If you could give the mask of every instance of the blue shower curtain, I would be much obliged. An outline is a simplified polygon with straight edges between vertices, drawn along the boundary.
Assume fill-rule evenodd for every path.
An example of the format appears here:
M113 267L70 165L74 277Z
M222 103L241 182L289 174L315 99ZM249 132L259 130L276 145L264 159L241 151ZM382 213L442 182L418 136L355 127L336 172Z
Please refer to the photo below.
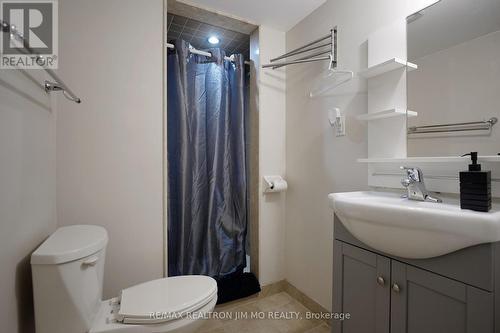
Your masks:
M168 181L168 276L199 274L220 278L241 271L245 266L247 223L247 183L245 141L245 106L244 63L241 55L235 55L234 62L224 60L224 52L219 49L211 49L212 57L189 54L189 44L179 39L175 44L175 49L169 52L167 66L168 84L167 139Z

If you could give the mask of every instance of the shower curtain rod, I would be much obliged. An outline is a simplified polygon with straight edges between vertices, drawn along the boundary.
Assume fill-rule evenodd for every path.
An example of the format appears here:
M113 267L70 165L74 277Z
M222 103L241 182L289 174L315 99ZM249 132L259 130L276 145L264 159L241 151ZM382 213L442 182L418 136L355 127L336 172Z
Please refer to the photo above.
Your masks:
M209 52L198 50L194 48L190 47L189 52L195 54L210 57L213 55ZM166 43L167 48L172 49L176 48L175 47L175 45L170 43ZM230 57L225 56L224 59L227 60L234 62L234 59ZM245 61L244 64L246 65L250 65L250 61Z

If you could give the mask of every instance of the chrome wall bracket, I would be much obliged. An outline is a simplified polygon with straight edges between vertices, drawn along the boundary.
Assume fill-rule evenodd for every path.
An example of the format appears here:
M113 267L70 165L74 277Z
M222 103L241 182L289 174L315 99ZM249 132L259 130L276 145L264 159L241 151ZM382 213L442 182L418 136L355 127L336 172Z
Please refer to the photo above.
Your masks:
M44 86L45 92L48 93L54 91L61 91L64 89L57 84L57 83L46 80L45 79Z
M72 95L67 94L65 88L59 84L58 83L45 80L44 85L44 89L46 93L49 93L55 91L62 91L63 94L65 98L76 103L81 103L81 102L80 98L71 96Z

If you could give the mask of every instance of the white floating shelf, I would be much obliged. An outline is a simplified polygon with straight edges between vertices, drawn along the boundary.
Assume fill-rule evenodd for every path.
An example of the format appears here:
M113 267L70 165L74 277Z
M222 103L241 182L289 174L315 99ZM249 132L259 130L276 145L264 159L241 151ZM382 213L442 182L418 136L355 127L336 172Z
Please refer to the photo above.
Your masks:
M418 157L396 158L361 158L356 161L363 163L409 163L413 162L418 163L466 163L466 164L470 163L470 157L442 156L444 157ZM494 156L478 156L478 162L500 162L500 156L492 155Z
M375 112L359 115L356 117L358 120L367 121L382 119L402 116L413 117L419 116L418 115L418 113L414 111L402 109L400 108L394 108L396 109L392 109L381 111Z
M418 68L417 65L406 61L399 58L393 58L389 60L374 66L369 67L359 72L359 75L363 77L368 78L374 77L400 68L407 67L407 71L412 71Z

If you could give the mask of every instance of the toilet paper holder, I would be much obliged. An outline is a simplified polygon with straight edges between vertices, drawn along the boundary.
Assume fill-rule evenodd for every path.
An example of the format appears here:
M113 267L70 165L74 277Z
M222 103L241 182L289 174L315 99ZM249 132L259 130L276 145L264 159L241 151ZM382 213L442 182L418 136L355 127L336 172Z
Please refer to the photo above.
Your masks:
M274 193L283 192L287 190L287 182L280 176L276 176L272 175L270 176L264 176L263 179L263 192L266 193Z

